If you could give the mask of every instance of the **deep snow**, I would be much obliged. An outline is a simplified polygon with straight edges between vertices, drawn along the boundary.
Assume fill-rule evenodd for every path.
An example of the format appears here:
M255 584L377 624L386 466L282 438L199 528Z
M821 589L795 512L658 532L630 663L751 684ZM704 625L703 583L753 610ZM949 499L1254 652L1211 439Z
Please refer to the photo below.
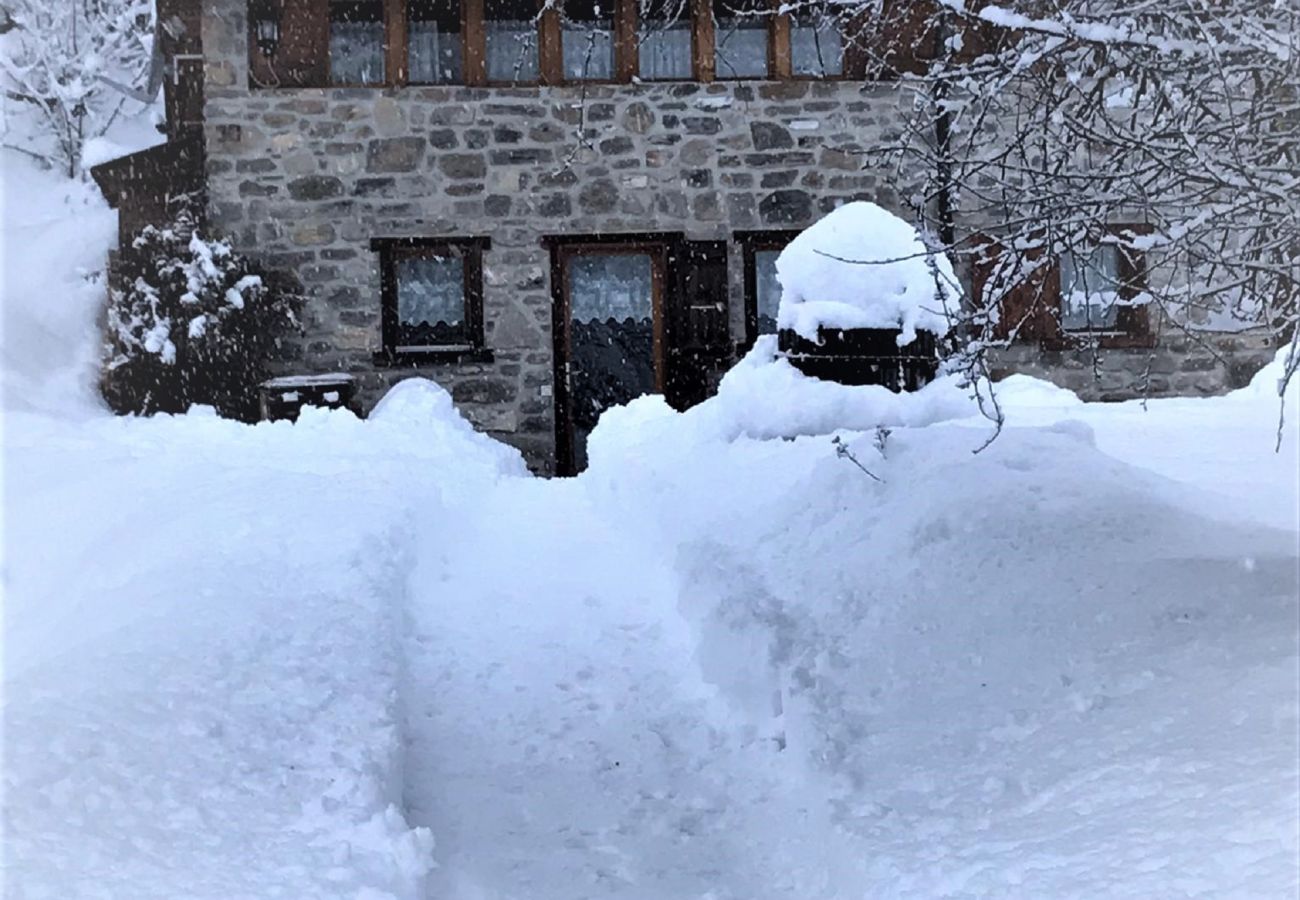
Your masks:
M90 260L101 232L76 233L76 216L31 207L64 252L45 247L45 274L5 283L4 886L13 897L827 898L940 896L1292 896L1298 891L1297 409L1275 454L1276 401L1264 376L1250 389L1223 398L1083 405L1068 393L1022 378L1003 384L1008 429L983 453L988 427L951 380L906 399L872 388L846 391L802 381L763 344L735 369L716 400L675 414L656 397L608 413L591 437L591 469L577 480L541 481L527 476L517 453L473 432L440 388L404 383L367 422L339 412L249 428L204 415L118 420L96 410L85 374L91 305L59 308L30 287L65 279L59 258ZM59 365L13 335L47 331ZM879 481L835 453L829 428Z

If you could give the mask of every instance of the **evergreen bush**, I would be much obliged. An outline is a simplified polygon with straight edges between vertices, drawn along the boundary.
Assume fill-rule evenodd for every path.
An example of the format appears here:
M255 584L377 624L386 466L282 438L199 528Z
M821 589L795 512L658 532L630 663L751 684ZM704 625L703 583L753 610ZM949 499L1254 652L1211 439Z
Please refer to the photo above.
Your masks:
M267 367L288 331L295 326L299 296L284 280L258 271L250 261L233 251L228 241L203 239L191 223L183 218L168 228L147 227L121 255L119 287L111 291L107 318L109 347L102 387L107 403L117 412L146 414L183 412L195 404L212 405L223 416L255 421L257 411L257 385L269 375Z

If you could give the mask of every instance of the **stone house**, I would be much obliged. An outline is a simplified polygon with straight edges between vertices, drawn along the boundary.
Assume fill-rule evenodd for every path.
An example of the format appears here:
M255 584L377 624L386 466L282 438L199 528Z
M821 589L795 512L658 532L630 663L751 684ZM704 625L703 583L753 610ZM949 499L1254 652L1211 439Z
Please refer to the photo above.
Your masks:
M303 335L279 364L286 374L345 372L357 378L363 412L397 380L418 374L443 384L474 425L520 448L539 471L569 473L583 466L585 436L601 410L648 390L683 408L707 396L722 371L776 322L775 256L791 235L848 199L868 199L905 216L922 174L873 166L863 150L896 142L914 98L900 79L865 79L864 41L844 38L868 25L849 19L833 27L750 0L566 0L562 7L516 0L159 0L170 61L168 146L111 163L95 173L114 202L138 211L122 218L124 234L165 207L170 194L201 195L210 227L269 266L295 273L308 293ZM1192 340L1156 341L1150 322L1131 308L1103 321L1104 369L1071 338L1069 312L1032 330L1003 357L1004 371L1027 371L1099 399L1133 396L1138 372L1156 372L1155 393L1216 393L1240 381L1270 353L1264 336L1223 336L1218 356ZM912 59L893 51L885 68L901 71L923 62L920 42ZM160 198L158 170L170 166L182 171ZM1111 272L1133 260L1098 260Z

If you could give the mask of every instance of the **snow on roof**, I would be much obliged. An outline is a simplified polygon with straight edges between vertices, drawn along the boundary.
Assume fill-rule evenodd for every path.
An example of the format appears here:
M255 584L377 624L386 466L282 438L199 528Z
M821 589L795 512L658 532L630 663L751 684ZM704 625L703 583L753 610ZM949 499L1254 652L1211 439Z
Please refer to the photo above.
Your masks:
M941 336L951 329L945 309L956 310L961 294L951 263L944 254L931 254L914 226L873 203L856 201L837 208L794 238L781 253L775 266L782 290L777 327L792 330L808 340L818 340L818 327L900 329L899 346L913 342L918 328Z

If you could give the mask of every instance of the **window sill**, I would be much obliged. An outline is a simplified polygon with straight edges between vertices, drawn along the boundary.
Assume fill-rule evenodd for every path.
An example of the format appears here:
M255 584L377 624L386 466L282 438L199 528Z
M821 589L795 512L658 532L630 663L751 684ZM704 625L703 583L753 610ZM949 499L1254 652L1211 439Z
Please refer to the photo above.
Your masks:
M1149 349L1157 345L1153 334L1136 334L1125 332L1070 331L1062 333L1059 337L1043 338L1040 346L1047 350L1068 350L1085 348L1094 346L1100 349Z
M376 352L373 356L373 364L379 367L417 367L423 365L441 365L471 363L490 363L494 361L493 351L487 348L464 346L419 348L403 347Z

